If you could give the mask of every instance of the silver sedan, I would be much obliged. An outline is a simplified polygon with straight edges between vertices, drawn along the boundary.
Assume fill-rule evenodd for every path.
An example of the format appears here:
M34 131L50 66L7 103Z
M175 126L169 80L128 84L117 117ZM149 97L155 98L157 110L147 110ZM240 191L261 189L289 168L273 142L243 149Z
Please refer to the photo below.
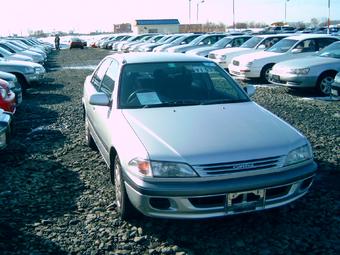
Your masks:
M326 95L330 95L331 84L333 83L335 75L340 71L340 42L335 42L314 55L308 57L297 59L280 62L273 67L269 75L269 81L273 84L296 88L315 88L320 93Z
M117 210L122 218L133 217L137 210L147 216L173 218L204 218L217 217L277 207L291 202L305 195L312 184L316 169L316 164L313 159L311 147L306 137L291 126L254 102L248 97L255 92L254 86L249 86L244 90L217 64L203 57L163 53L147 53L142 54L117 54L106 57L92 74L85 79L83 101L85 121L85 136L87 144L92 147L97 147L108 167L114 185Z

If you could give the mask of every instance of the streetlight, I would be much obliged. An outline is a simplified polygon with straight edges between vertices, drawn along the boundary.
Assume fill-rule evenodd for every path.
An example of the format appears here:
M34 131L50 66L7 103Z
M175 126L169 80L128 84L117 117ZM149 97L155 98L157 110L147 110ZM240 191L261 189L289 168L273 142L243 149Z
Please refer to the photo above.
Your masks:
M287 22L287 2L289 2L289 0L285 0L285 15L284 24L288 23Z
M198 0L197 3L197 18L196 16L197 20L196 22L198 25L198 21L199 17L198 19L199 15L199 4L201 4L205 2L205 0Z
M233 26L234 32L236 27L235 22L235 5L234 0L233 1Z
M330 0L328 0L328 23L327 21L328 25L327 32L329 35L330 31Z
M189 24L191 24L191 0L189 0Z

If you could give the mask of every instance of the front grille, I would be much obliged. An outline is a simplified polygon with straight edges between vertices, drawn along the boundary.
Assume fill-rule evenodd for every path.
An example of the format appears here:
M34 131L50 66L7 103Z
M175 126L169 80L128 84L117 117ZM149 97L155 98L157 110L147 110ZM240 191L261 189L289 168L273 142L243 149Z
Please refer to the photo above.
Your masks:
M222 163L209 164L199 165L194 166L195 169L199 174L201 177L225 175L232 173L237 173L247 171L254 171L267 169L278 168L283 167L284 161L284 156L275 156L277 157L272 157L257 159L242 161L238 161Z
M239 66L240 63L238 62L240 61L234 60L233 61L233 65L238 66Z

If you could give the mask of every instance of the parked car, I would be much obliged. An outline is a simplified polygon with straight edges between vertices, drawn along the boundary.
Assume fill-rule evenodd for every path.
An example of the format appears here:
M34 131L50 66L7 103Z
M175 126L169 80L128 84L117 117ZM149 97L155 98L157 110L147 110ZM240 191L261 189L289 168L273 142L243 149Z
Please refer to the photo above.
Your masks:
M187 34L181 34L181 36L175 40L169 43L163 44L165 45L158 46L152 51L154 52L164 52L169 48L176 46L188 44L196 38L202 35L203 34L194 34L191 33Z
M185 53L190 50L207 46L211 46L212 45L218 41L226 36L226 34L205 34L196 38L189 43L190 44L174 46L167 49L166 52L175 53Z
M79 38L74 37L70 39L69 44L69 49L77 48L84 49L84 42Z
M8 113L7 115L0 107L0 150L2 150L7 147L9 141L11 130L11 117Z
M2 58L0 58L0 71L2 71L14 74L19 82L24 92L26 88L27 88L33 83L39 82L43 79L46 72L45 68L41 65L36 63L24 61L7 61Z
M240 47L241 45L252 37L251 35L236 35L234 36L227 36L221 39L215 43L213 45L199 48L190 50L185 53L190 54L206 57L207 57L211 51L220 49L229 48Z
M124 43L121 44L123 45L118 46L118 51L124 52L126 53L130 51L130 47L134 46L136 44L143 43L145 42L154 36L159 34L153 33L146 33L148 34L144 34L138 35L136 36Z
M0 79L0 108L6 112L6 113L13 114L15 113L16 107L15 94L10 90L8 82L7 82L4 80Z
M0 71L0 79L7 81L9 85L10 90L15 93L16 104L17 106L21 104L23 96L22 95L22 90L21 86L17 80L16 76L12 74L5 72Z
M231 63L228 67L231 74L239 78L260 78L264 81L269 83L269 72L276 63L287 60L300 58L310 56L330 44L340 39L330 36L318 34L302 34L300 35L291 36L281 40L270 48L264 51L247 54L233 58Z
M0 47L4 48L14 54L15 53L21 54L32 58L34 63L44 64L45 60L46 60L44 56L38 53L31 51L27 50L16 45L13 42L5 40L1 40L0 43Z
M229 65L234 57L249 53L258 51L262 51L269 48L282 39L288 36L287 34L276 34L272 35L257 35L252 37L239 47L232 48L228 48L217 50L211 51L208 56L208 58L216 62L222 67L227 70Z
M8 60L13 60L28 61L33 62L33 59L30 57L23 55L15 53L12 53L7 50L4 48L0 46L0 57L1 57Z
M340 72L338 72L334 79L334 80L331 86L331 95L333 96L340 97Z
M117 209L122 219L131 218L136 210L148 216L172 218L205 218L223 216L277 207L291 202L306 194L312 183L316 168L310 144L304 136L290 125L252 101L249 96L255 93L255 86L247 86L244 91L225 71L214 62L201 57L182 54L154 53L113 54L104 58L92 74L85 79L82 102L84 108L86 141L89 146L98 148L110 170L112 180L115 186L115 196Z
M314 55L307 57L285 61L275 64L269 74L269 81L274 84L295 88L315 88L320 93L324 95L329 95L331 90L331 84L333 83L335 75L340 71L340 41L333 43Z
M146 40L143 40L137 43L135 43L132 45L130 45L126 51L127 52L137 52L139 51L139 47L144 47L142 46L146 45L150 43L154 43L157 42L163 38L165 36L161 34L159 34L151 37Z
M48 60L47 59L47 54L43 49L33 46L27 46L26 44L19 40L12 39L8 41L10 41L10 42L18 47L23 48L21 49L30 51L35 52L43 56L44 57L44 61Z
M181 34L170 34L172 35L167 35L162 38L156 42L150 43L143 45L138 48L139 52L149 52L153 51L153 49L159 46L166 44L168 44L180 37L181 37Z

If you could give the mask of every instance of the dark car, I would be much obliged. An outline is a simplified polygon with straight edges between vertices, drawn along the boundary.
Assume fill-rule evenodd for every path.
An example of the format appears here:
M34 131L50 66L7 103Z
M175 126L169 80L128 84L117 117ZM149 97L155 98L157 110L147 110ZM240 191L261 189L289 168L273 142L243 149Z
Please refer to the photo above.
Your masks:
M75 48L79 48L83 49L84 47L84 42L79 38L71 38L70 41L70 49Z
M6 113L0 108L0 151L6 147L8 143L10 135L11 125L11 117L10 115Z

